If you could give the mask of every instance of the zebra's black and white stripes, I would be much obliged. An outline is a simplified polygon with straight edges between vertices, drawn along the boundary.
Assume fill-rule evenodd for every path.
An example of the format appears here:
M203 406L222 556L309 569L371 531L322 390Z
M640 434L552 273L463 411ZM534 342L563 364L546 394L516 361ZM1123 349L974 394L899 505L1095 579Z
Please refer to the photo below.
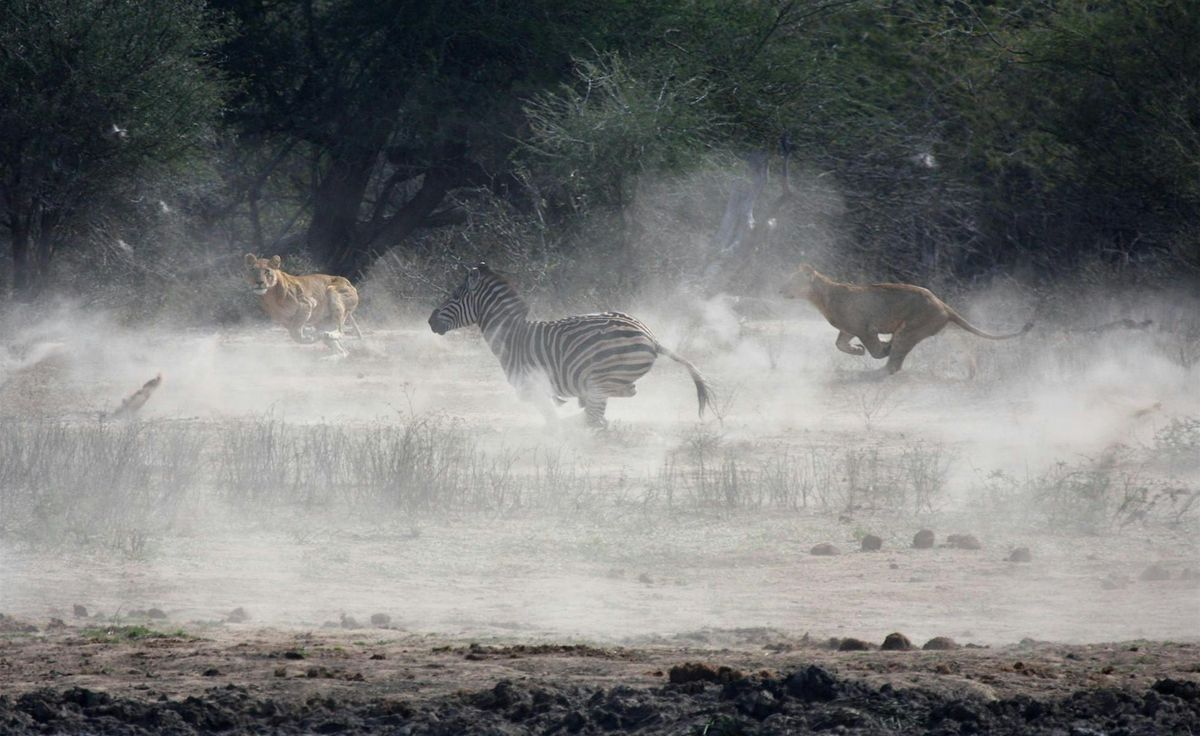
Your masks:
M499 360L508 380L524 399L562 401L567 397L576 397L585 409L588 424L603 425L607 400L612 397L630 397L636 394L635 382L649 371L660 353L686 366L695 384L701 417L711 396L703 376L692 363L662 346L643 323L625 314L613 312L575 316L553 321L529 321L529 306L508 281L482 263L470 270L465 280L446 301L433 312L428 322L436 334L478 323L488 345Z

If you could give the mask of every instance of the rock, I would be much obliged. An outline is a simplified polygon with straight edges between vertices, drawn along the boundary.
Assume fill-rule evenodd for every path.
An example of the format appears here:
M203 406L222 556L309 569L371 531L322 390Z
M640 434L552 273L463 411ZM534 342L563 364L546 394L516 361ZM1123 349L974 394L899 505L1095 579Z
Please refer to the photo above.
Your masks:
M214 667L212 667L203 671L203 676L208 677L213 677L221 675L220 670Z
M162 609L156 608L150 608L145 613L146 618L161 620L168 618L166 613Z
M279 678L285 678L287 675L287 668L283 666L274 668L274 677Z
M371 615L370 620L371 624L378 627L384 627L390 625L391 619L389 615L385 613L376 613Z
M238 607L230 611L226 616L226 622L231 623L241 623L250 619L249 615L243 607Z
M357 629L362 627L360 625L354 617L341 614L340 621L340 627L344 629Z
M837 679L825 669L815 665L810 665L804 669L794 672L786 677L784 685L791 696L808 702L833 700L837 695Z
M896 632L887 635L880 648L884 651L908 651L915 648L909 639L901 633Z
M810 550L810 554L818 556L832 556L840 554L840 552L837 547L830 543L821 543L816 545Z
M978 550L983 547L975 536L967 534L952 534L947 537L946 546L954 549L973 550Z
M928 529L922 529L915 534L912 543L912 547L918 549L928 549L933 547L935 542L935 535L933 531Z
M1118 590L1127 587L1132 581L1128 576L1111 573L1101 581L1101 587L1105 590Z
M726 666L714 667L706 663L689 662L671 667L668 673L669 683L678 684L700 681L726 683L742 679L744 673Z
M653 584L653 579L646 573L642 573L638 575L637 580L638 582L649 585L649 584Z
M1161 564L1155 563L1143 570L1139 577L1143 581L1158 581L1169 580L1171 576L1169 571Z
M49 623L46 628L48 631L65 629L67 626L63 620L59 618L52 617Z
M873 648L871 644L863 640L851 637L847 637L842 639L839 644L837 650L842 652L857 651L868 651Z
M883 542L882 538L876 535L868 534L861 539L861 551L877 551L881 550Z
M73 607L73 613L74 617L79 618L88 618L88 611L86 607L76 603Z
M1032 557L1030 549L1027 547L1020 547L1013 550L1007 558L1008 562L1024 563L1028 563L1032 561Z
M959 649L960 647L951 637L938 636L929 640L923 645L922 649L928 651L947 651Z
M386 655L382 653L377 653L370 655L369 660L379 661L386 660Z
M303 652L296 650L288 650L283 653L283 658L290 660L302 660L306 658L306 656Z

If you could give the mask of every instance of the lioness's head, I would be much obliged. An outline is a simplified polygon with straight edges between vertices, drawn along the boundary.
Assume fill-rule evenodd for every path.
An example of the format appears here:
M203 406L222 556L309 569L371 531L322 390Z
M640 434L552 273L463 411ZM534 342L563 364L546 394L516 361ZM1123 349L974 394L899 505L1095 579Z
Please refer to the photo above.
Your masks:
M790 299L807 299L811 293L813 281L816 277L816 270L810 264L800 264L795 272L783 285L780 289L780 294L784 297Z
M278 283L281 264L281 257L276 255L269 259L260 258L253 254L247 252L245 259L247 280L255 294L264 295Z

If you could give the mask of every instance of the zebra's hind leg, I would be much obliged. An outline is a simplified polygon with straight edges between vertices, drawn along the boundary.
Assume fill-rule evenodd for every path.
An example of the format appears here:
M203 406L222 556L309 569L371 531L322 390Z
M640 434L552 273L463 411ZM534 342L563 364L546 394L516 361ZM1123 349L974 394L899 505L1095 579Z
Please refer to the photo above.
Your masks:
M584 405L586 422L589 427L600 429L607 427L607 422L604 415L606 410L607 401L607 397L596 395L589 395L580 399Z

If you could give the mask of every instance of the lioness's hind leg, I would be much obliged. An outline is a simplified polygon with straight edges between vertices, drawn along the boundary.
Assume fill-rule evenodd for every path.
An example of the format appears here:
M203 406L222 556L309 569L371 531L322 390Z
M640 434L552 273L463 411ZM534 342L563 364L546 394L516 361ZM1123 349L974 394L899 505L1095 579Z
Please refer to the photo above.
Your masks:
M887 373L894 374L900 370L905 359L910 351L921 341L936 334L945 323L912 327L906 326L896 333L891 340L888 361L886 367Z
M867 350L873 358L881 359L889 356L892 347L891 342L883 342L879 340L878 335L868 333L860 336L860 339Z
M327 288L327 296L329 301L330 315L334 325L334 329L323 334L328 339L340 340L343 335L347 312L346 304L339 290L333 286Z
M851 355L862 356L866 350L861 346L850 344L850 339L854 336L844 331L840 331L835 343L837 348L841 351Z

